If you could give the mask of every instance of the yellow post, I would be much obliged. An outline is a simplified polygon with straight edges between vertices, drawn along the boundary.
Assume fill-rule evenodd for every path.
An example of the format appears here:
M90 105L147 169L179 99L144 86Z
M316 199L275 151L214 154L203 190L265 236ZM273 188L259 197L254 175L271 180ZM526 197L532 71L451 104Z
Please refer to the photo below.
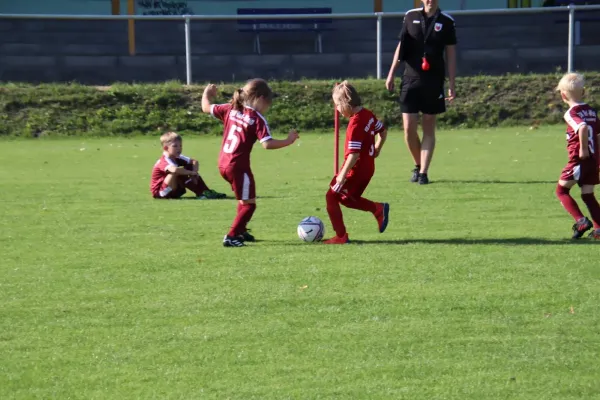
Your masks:
M120 15L120 0L112 0L112 15Z
M508 8L518 8L518 0L508 0Z
M414 0L414 8L421 8L423 4L422 4L421 0Z
M382 12L383 10L383 0L374 0L374 12Z
M521 8L530 8L531 6L531 0L521 0Z
M131 19L128 22L128 33L129 51L130 56L134 56L136 52L135 35L135 20ZM128 0L128 15L135 15L135 4L134 0Z

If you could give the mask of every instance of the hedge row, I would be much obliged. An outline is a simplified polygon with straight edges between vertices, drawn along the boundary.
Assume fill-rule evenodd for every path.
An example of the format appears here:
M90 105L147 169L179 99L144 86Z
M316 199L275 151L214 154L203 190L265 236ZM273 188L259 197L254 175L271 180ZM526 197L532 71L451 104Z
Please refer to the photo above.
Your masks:
M200 112L200 102L203 86L184 87L176 81L162 84L117 84L108 88L101 88L70 84L27 85L23 84L0 84L0 136L16 136L37 137L41 135L60 136L88 135L95 136L146 134L156 134L168 128L186 134L217 134L222 131L219 123ZM440 118L439 125L443 127L484 127L532 124L551 124L560 122L565 109L554 89L561 74L544 75L521 75L464 77L457 80L457 99ZM314 130L330 130L333 126L333 111L330 98L333 81L274 82L272 86L281 96L275 102L268 116L272 129L283 129L294 127L301 131ZM372 109L391 127L400 127L401 119L396 95L385 91L383 80L355 80L356 85L366 106ZM600 101L600 73L586 73L588 91L587 100L597 107ZM236 85L222 84L219 101L226 102L225 93L232 93Z

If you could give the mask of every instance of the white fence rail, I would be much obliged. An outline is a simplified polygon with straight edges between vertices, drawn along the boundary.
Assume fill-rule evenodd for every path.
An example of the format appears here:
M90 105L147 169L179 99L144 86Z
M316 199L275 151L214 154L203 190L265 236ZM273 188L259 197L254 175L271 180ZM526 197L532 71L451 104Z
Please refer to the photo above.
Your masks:
M219 21L242 20L256 20L307 19L311 20L322 19L376 19L376 73L377 79L382 79L382 34L383 18L402 17L406 14L402 12L379 12L373 13L303 14L238 15L100 15L61 15L39 14L0 14L0 19L28 19L51 20L140 20L185 21L185 47L186 69L186 81L188 85L192 84L192 63L190 27L192 21ZM575 25L575 12L580 11L587 11L600 10L600 5L588 5L578 6L571 4L569 6L503 9L471 10L464 10L448 11L452 16L470 15L527 14L550 13L569 14L568 33L568 71L573 72Z

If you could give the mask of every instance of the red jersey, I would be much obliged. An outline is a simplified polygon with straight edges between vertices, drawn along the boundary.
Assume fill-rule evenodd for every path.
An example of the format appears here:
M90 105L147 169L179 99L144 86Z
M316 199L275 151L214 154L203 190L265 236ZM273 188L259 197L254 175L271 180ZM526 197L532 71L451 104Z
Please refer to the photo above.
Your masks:
M150 189L152 194L156 194L161 190L161 186L163 182L168 175L167 168L172 165L177 167L181 167L187 165L191 163L191 159L181 154L178 158L171 159L165 151L160 159L156 162L153 168L151 178Z
M345 150L345 160L351 153L360 153L359 159L352 169L355 173L359 171L365 174L373 174L375 170L375 134L379 134L385 130L383 123L377 119L375 115L368 109L362 108L360 111L351 117L346 131Z
M231 104L223 104L219 105L212 105L210 110L212 116L222 121L224 125L224 132L222 146L219 158L219 168L225 168L233 166L245 169L250 169L250 155L254 143L258 140L262 143L272 139L267 121L259 112L249 107L244 107L243 111L234 110Z
M598 144L597 136L600 132L600 122L596 111L590 106L584 103L575 105L564 114L564 118L567 124L567 132L566 136L567 142L567 149L570 161L579 162L579 155L580 141L578 133L579 129L584 125L588 125L588 131L589 135L588 139L590 156L598 160L598 155L600 148Z

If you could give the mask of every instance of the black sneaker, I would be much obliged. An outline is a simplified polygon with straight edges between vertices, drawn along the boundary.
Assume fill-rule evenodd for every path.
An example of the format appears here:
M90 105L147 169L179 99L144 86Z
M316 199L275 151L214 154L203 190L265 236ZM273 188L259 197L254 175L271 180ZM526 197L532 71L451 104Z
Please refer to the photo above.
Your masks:
M419 178L419 168L415 168L414 170L413 168L412 175L410 181L411 183L415 183L418 182Z
M252 235L247 231L237 236L238 240L239 240L243 242L255 242L255 237Z
M578 239L582 237L588 230L592 229L593 225L593 224L587 217L583 217L572 226L573 232L572 239Z
M226 235L223 240L223 246L226 247L241 247L245 246L243 242L239 238Z
M226 195L215 191L210 189L203 191L202 196L206 199L222 199L226 198Z
M429 180L427 174L422 174L421 172L418 177L418 182L420 185L424 185L429 184Z

